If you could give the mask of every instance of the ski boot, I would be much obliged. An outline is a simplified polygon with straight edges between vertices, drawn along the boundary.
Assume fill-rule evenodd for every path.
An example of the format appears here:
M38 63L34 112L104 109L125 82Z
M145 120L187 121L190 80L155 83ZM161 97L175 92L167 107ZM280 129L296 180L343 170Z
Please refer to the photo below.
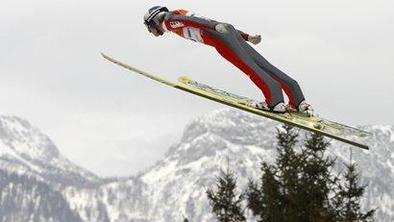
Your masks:
M283 102L279 103L272 108L268 106L268 104L266 102L252 101L251 102L249 105L261 110L273 112L278 113L283 113L287 112L286 106Z
M297 108L295 108L289 104L288 104L286 108L288 112L297 112L301 114L303 114L309 116L314 116L314 111L311 105L305 102L305 100L299 104Z

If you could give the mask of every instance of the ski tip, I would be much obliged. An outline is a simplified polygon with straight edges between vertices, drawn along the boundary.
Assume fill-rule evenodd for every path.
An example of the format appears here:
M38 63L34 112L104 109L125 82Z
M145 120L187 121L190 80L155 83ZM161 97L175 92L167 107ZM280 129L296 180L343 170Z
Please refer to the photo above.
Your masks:
M108 57L105 53L101 52L100 51L101 56L105 58L109 58Z
M100 52L101 56L105 59L114 63L118 64L119 62L114 59L111 57L102 52Z

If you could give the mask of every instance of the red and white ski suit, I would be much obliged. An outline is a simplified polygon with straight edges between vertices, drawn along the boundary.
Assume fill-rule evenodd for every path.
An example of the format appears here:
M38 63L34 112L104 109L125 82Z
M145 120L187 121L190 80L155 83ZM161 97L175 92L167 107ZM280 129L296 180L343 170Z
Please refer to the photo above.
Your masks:
M186 10L177 10L169 12L165 17L163 24L164 30L172 32L184 38L209 45L213 47L227 60L244 72L262 92L268 105L272 107L284 101L282 90L283 89L287 95L291 106L296 107L304 100L303 94L297 82L270 63L252 47L247 43L249 35L241 31L237 30L230 24L222 23L199 16ZM216 31L215 27L219 24L224 25L226 31Z

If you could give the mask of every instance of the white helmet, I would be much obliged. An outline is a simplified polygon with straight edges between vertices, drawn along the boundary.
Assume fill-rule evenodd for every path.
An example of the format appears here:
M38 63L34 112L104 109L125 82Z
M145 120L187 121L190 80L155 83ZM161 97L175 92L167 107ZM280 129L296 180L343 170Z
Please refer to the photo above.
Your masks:
M151 32L156 36L163 35L164 31L160 24L163 21L159 21L158 15L162 12L168 12L169 10L165 7L160 6L157 6L150 8L144 17L144 23L150 32Z

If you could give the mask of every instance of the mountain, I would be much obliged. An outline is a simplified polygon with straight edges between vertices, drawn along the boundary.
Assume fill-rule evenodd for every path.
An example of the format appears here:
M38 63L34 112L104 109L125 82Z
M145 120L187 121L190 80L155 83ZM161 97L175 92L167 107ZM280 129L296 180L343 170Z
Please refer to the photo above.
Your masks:
M163 159L150 168L133 177L113 179L102 179L76 166L61 156L51 141L26 122L15 117L0 117L0 169L17 173L21 175L33 175L48 185L48 191L53 190L59 192L67 203L71 212L76 213L82 221L112 221L116 222L131 221L141 222L150 221L182 221L185 216L191 221L213 221L213 217L210 213L205 191L212 186L220 170L228 167L236 172L240 187L245 187L248 179L258 177L261 160L273 162L276 155L275 149L276 143L275 133L279 125L273 121L232 109L216 110L194 120L187 125L180 141L169 148ZM365 126L364 129L372 132L371 151L366 151L334 141L329 149L330 154L338 158L337 173L343 170L343 162L348 162L350 150L361 174L361 182L368 185L363 201L364 208L377 208L377 221L394 221L393 191L394 177L394 126ZM9 192L0 186L0 194ZM301 142L305 132L301 130ZM0 203L0 208L4 206Z
M0 175L2 178L0 185L0 211L6 209L7 213L0 213L0 221L52 221L81 221L80 213L71 208L63 193L65 190L74 189L78 190L89 189L94 191L103 183L103 179L88 171L76 165L60 154L59 150L53 142L44 134L38 129L34 127L27 121L15 116L0 116ZM97 214L99 219L106 218L105 210L96 209L92 207L86 210L87 212L92 211L91 216L92 219ZM101 211L95 215L94 211Z
M100 178L92 173L76 165L61 155L54 143L38 129L30 125L30 123L20 118L13 116L0 116L0 168L10 172L33 176L38 179L64 186L70 185L77 186L86 186L93 185L100 182Z

